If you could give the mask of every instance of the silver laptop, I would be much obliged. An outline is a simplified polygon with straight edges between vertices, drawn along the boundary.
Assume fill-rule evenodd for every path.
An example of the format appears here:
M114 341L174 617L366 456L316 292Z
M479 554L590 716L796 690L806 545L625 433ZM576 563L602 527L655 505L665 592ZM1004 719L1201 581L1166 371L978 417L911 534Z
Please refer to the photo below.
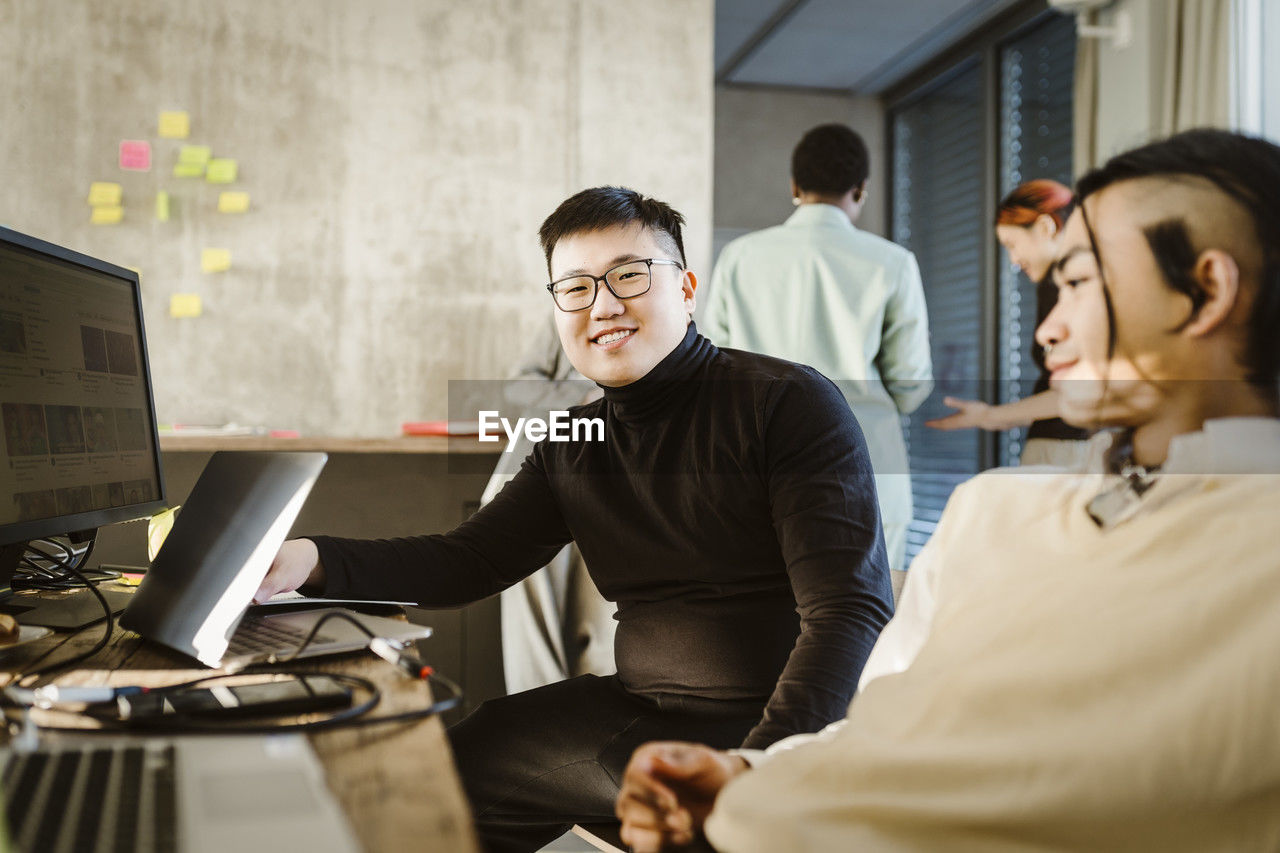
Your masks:
M142 851L196 853L257 850L347 852L359 849L336 801L325 786L322 768L305 737L295 734L185 738L48 738L35 751L0 750L5 808L11 842L14 850L44 853L96 853L100 851Z
M215 452L179 513L174 525L120 621L123 628L188 655L209 666L235 669L292 655L317 621L335 607L264 615L247 613L250 603L326 461L325 453ZM370 638L344 619L329 619L301 657L358 650L367 647ZM403 644L429 636L432 629L400 621L344 610L379 637Z

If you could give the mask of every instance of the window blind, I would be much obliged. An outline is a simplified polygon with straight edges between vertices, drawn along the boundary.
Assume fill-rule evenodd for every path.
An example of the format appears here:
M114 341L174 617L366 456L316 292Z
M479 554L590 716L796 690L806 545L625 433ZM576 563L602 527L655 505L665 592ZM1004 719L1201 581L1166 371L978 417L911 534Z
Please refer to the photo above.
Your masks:
M980 65L973 60L891 114L893 214L891 224L892 239L914 252L919 263L929 315L936 392L909 418L904 418L914 502L914 518L909 530L907 554L911 560L929 538L953 488L980 470L980 437L973 431L939 432L924 427L924 421L947 413L942 396L978 397L981 336L981 252L988 230L981 215L983 138Z
M1025 181L1046 177L1072 187L1073 82L1076 46L1075 25L1071 16L1051 15L1026 32L1004 43L1000 49L1000 198ZM999 278L998 373L997 402L1009 402L1031 395L1038 371L1030 355L1036 323L1036 284L1014 269L1003 251L997 265ZM1015 429L999 434L998 464L1008 466L1018 464L1025 437L1025 429Z

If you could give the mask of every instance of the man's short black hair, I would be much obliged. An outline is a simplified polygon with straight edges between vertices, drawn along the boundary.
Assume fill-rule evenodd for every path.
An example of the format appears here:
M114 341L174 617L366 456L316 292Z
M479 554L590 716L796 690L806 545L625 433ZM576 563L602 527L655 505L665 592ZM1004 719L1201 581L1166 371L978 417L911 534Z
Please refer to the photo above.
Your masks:
M865 143L859 134L846 125L834 123L817 126L806 132L792 152L791 174L798 190L839 197L860 186L867 180L869 172L869 154Z
M624 187L605 186L583 190L563 202L542 224L539 230L539 238L545 254L549 272L553 249L560 240L569 235L638 223L654 232L660 242L666 243L663 248L675 255L683 266L687 266L684 251L682 236L683 216L667 204Z
M1080 201L1118 182L1140 178L1193 176L1206 179L1245 210L1251 219L1263 261L1249 321L1244 364L1250 382L1273 391L1280 374L1280 266L1280 148L1266 140L1215 129L1195 129L1122 153L1079 179L1075 190ZM1148 226L1143 233L1169 286L1189 296L1196 311L1207 298L1191 273L1198 254L1192 245L1184 219L1170 219Z

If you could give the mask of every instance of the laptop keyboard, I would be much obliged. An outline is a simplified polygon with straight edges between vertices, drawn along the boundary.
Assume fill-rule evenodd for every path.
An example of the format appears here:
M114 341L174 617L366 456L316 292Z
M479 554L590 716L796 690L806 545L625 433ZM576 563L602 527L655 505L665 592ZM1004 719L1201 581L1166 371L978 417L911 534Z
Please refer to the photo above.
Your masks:
M16 850L37 853L89 853L93 851L145 851L159 853L177 850L174 747L168 744L150 744L142 746L104 746L81 748L52 746L8 756L2 779L10 837Z
M308 632L283 623L256 616L246 615L241 621L230 639L227 656L253 655L265 653L288 654L296 650L306 638ZM334 638L321 632L315 636L308 648L314 645L334 642Z

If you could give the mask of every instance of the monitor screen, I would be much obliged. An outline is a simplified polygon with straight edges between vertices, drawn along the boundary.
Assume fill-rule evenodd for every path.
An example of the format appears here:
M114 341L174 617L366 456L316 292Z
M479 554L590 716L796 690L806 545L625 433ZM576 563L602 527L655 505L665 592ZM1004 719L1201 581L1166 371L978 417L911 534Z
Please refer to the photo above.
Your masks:
M152 515L165 504L137 273L0 227L0 420L5 438L0 446L0 545L97 528L106 524Z

